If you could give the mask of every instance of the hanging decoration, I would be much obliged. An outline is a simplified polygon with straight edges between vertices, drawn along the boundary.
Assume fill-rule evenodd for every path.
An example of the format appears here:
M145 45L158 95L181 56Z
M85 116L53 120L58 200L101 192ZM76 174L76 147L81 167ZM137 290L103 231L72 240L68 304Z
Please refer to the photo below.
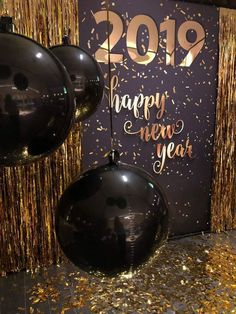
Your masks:
M107 275L114 275L126 271L131 272L150 257L166 238L168 231L168 209L160 188L153 178L146 172L136 167L121 163L113 155L117 152L112 151L109 163L86 172L67 188L60 201L56 217L56 230L59 242L66 256L76 265L89 272L100 272Z
M163 242L166 238L168 233L168 210L166 202L160 188L151 175L139 168L119 162L119 153L114 148L113 121L111 103L111 73L110 42L108 39L108 91L111 137L111 151L109 157L109 163L86 172L70 185L63 194L60 200L56 215L56 233L62 249L67 257L76 265L85 271L113 276L125 272L132 272L149 258ZM107 0L107 31L109 34L109 4Z
M77 46L70 44L70 35L63 36L63 44L51 47L51 50L58 58L64 65L69 73L74 89L75 98L76 102L76 110L75 117L77 122L83 120L87 118L95 112L102 99L103 95L104 85L104 81L100 66L93 57L89 55L86 51Z
M71 82L67 73L62 65L49 50L32 40L26 37L11 32L12 24L12 18L3 16L0 21L0 46L5 48L1 49L0 58L0 144L0 164L6 166L16 165L35 161L40 158L48 155L62 144L66 138L71 128L74 115L74 105L73 92Z
M11 167L0 167L0 252L0 275L25 269L34 271L40 267L44 267L61 262L62 254L56 238L54 223L56 205L62 193L71 181L80 170L81 164L81 124L76 123L62 146L49 156L38 161L23 166ZM1 15L6 13L11 16L15 16L14 24L18 33L31 37L46 47L54 45L60 41L65 29L71 28L71 39L73 44L78 44L78 2L70 0L49 0L45 1L37 0L5 0Z

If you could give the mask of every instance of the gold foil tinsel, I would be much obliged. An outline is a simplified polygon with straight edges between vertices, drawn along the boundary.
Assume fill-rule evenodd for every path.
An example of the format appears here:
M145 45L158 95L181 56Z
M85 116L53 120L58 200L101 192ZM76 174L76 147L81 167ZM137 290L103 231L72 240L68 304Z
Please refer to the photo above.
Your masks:
M40 266L45 266L59 261L61 257L60 251L56 240L54 228L54 209L61 194L70 181L80 170L81 153L80 148L80 125L75 125L66 142L51 156L31 165L0 169L0 274L19 270L24 268L33 270ZM220 35L219 82L216 123L215 150L215 166L212 193L211 216L211 225L212 231L219 231L236 227L236 216L235 203L236 197L235 166L236 102L236 85L235 70L236 48L236 10L220 9ZM15 23L17 32L33 38L44 45L49 46L60 43L62 34L70 28L72 43L78 44L78 1L68 0L4 0L0 8L0 14L8 14L15 17Z
M236 136L236 10L225 9L221 8L220 11L219 38L219 62L218 95L216 114L215 147L215 159L212 191L211 214L211 230L217 232L228 229L236 228L236 148L235 144Z
M75 175L79 174L81 162L80 137L80 125L76 124L66 141L57 151L47 158L33 164L24 166L0 168L0 275L5 273L23 269L34 270L38 267L56 263L62 258L56 239L54 227L54 213L59 197ZM71 0L5 0L1 8L1 14L8 14L14 17L17 32L33 38L45 46L49 46L61 43L63 33L71 28L71 39L74 44L78 44L78 2Z

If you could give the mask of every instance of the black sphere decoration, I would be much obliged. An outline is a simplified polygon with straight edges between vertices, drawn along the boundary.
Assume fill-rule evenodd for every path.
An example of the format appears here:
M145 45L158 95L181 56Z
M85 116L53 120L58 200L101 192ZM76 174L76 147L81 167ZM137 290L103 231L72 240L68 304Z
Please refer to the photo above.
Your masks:
M94 58L84 50L77 46L66 44L55 46L50 48L51 50L65 66L70 75L71 80L74 87L74 91L76 102L76 114L75 118L78 122L83 120L87 118L95 112L102 99L103 95L104 87L104 81L100 66Z
M56 232L61 247L68 259L80 268L88 272L99 273L112 276L120 273L133 270L145 262L166 239L168 231L168 210L163 194L154 179L146 172L136 167L117 162L113 160L107 164L86 172L67 188L60 200L56 215Z
M0 54L0 165L7 166L11 166L23 164L35 161L40 158L48 155L62 144L66 138L73 122L75 107L73 89L68 73L58 59L50 51L29 38L10 32L0 32L0 45L1 49Z

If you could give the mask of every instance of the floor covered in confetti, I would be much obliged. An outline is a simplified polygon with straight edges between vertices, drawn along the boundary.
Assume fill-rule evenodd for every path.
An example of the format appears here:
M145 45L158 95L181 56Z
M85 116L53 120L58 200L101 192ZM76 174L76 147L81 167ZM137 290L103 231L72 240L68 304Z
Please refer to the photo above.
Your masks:
M170 314L181 313L200 313L204 314L227 313L236 313L236 231L231 231L227 233L215 234L203 234L169 241L156 257L147 265L132 276L109 278L94 277L81 272L74 266L70 264L55 266L40 271L34 275L24 272L13 274L0 278L0 291L1 303L0 314L43 313L72 314L85 313L138 313L142 314L149 313L166 313Z

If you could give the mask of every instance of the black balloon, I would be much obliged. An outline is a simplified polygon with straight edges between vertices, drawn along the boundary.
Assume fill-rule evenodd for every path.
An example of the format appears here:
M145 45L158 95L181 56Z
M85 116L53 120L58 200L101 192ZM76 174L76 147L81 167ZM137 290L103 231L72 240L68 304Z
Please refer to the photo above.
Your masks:
M69 260L82 269L89 272L98 272L107 275L115 275L122 272L133 270L146 261L162 243L167 236L168 230L168 210L163 194L154 179L146 172L136 167L125 164L111 163L86 172L67 188L60 200L56 215L56 233L62 249Z
M70 75L71 80L73 84L76 102L76 121L81 121L87 118L95 112L102 99L103 95L104 87L104 81L100 66L93 57L84 50L77 46L71 45L61 45L55 46L50 48L51 50L65 66Z
M0 54L0 165L9 166L22 164L35 161L40 158L48 155L63 143L67 136L73 121L75 108L73 92L73 88L69 76L64 67L54 55L50 51L29 38L14 33L0 32L0 45L1 49Z

